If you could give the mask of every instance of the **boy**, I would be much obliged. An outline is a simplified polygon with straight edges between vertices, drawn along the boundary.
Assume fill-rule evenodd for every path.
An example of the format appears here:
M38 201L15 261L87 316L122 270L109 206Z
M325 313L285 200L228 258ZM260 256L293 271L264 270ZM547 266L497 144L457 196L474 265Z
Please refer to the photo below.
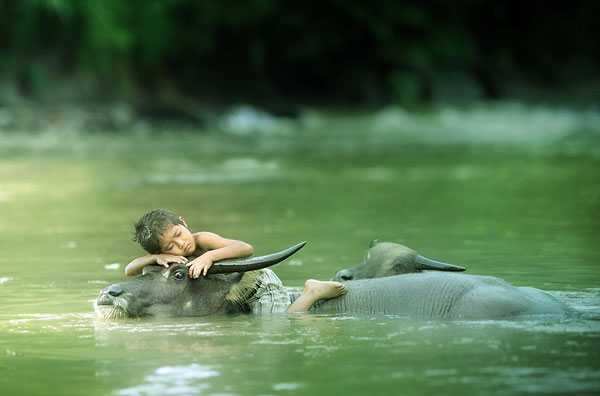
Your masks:
M145 214L135 225L135 234L134 241L139 243L150 254L133 260L125 267L125 274L130 276L139 274L145 266L155 264L162 265L168 267L170 263L185 263L189 270L190 277L197 278L201 275L206 275L213 262L225 259L247 257L253 254L253 249L251 245L241 241L224 238L214 233L206 232L191 233L182 217L178 217L172 212L161 209L155 209ZM310 279L305 282L303 293L292 302L290 296L277 276L270 269L263 269L259 279L257 291L248 302L249 306L256 312L261 312L265 309L272 311L298 312L307 311L317 300L334 298L346 293L346 287L338 282L319 281ZM190 262L185 256L198 255Z

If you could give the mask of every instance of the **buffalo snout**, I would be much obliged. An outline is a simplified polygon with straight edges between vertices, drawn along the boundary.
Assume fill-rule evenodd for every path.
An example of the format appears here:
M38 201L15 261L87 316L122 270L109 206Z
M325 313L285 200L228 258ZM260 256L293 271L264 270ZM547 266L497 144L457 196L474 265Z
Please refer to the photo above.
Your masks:
M111 304L113 299L123 294L124 292L122 288L117 284L113 284L113 285L107 287L102 290L98 299L99 304Z

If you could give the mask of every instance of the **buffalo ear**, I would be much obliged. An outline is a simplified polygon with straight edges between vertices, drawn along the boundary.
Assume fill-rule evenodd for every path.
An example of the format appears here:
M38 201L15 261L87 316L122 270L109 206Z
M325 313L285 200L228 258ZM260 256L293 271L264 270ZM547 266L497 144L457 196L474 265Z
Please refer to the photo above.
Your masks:
M369 248L372 248L379 243L380 243L380 240L378 239L374 239L372 240L371 240L369 244Z

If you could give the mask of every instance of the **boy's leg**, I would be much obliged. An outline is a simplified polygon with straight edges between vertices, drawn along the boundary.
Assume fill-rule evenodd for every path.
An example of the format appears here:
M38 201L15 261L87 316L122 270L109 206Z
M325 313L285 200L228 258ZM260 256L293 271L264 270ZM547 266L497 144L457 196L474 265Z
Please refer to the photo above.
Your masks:
M325 281L321 281L310 279L305 282L303 293L287 308L286 312L295 312L308 311L315 302L322 299L329 299L339 297L347 292L346 286L339 282Z

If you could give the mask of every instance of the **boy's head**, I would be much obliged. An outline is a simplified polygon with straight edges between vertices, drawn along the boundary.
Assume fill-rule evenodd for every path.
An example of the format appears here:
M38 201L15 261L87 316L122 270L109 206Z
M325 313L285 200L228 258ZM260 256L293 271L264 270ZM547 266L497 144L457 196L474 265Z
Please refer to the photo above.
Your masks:
M167 210L161 209L154 209L143 215L137 223L135 223L135 233L133 241L139 243L149 254L157 254L161 253L160 236L166 231L173 226L178 225L186 225L182 218Z

